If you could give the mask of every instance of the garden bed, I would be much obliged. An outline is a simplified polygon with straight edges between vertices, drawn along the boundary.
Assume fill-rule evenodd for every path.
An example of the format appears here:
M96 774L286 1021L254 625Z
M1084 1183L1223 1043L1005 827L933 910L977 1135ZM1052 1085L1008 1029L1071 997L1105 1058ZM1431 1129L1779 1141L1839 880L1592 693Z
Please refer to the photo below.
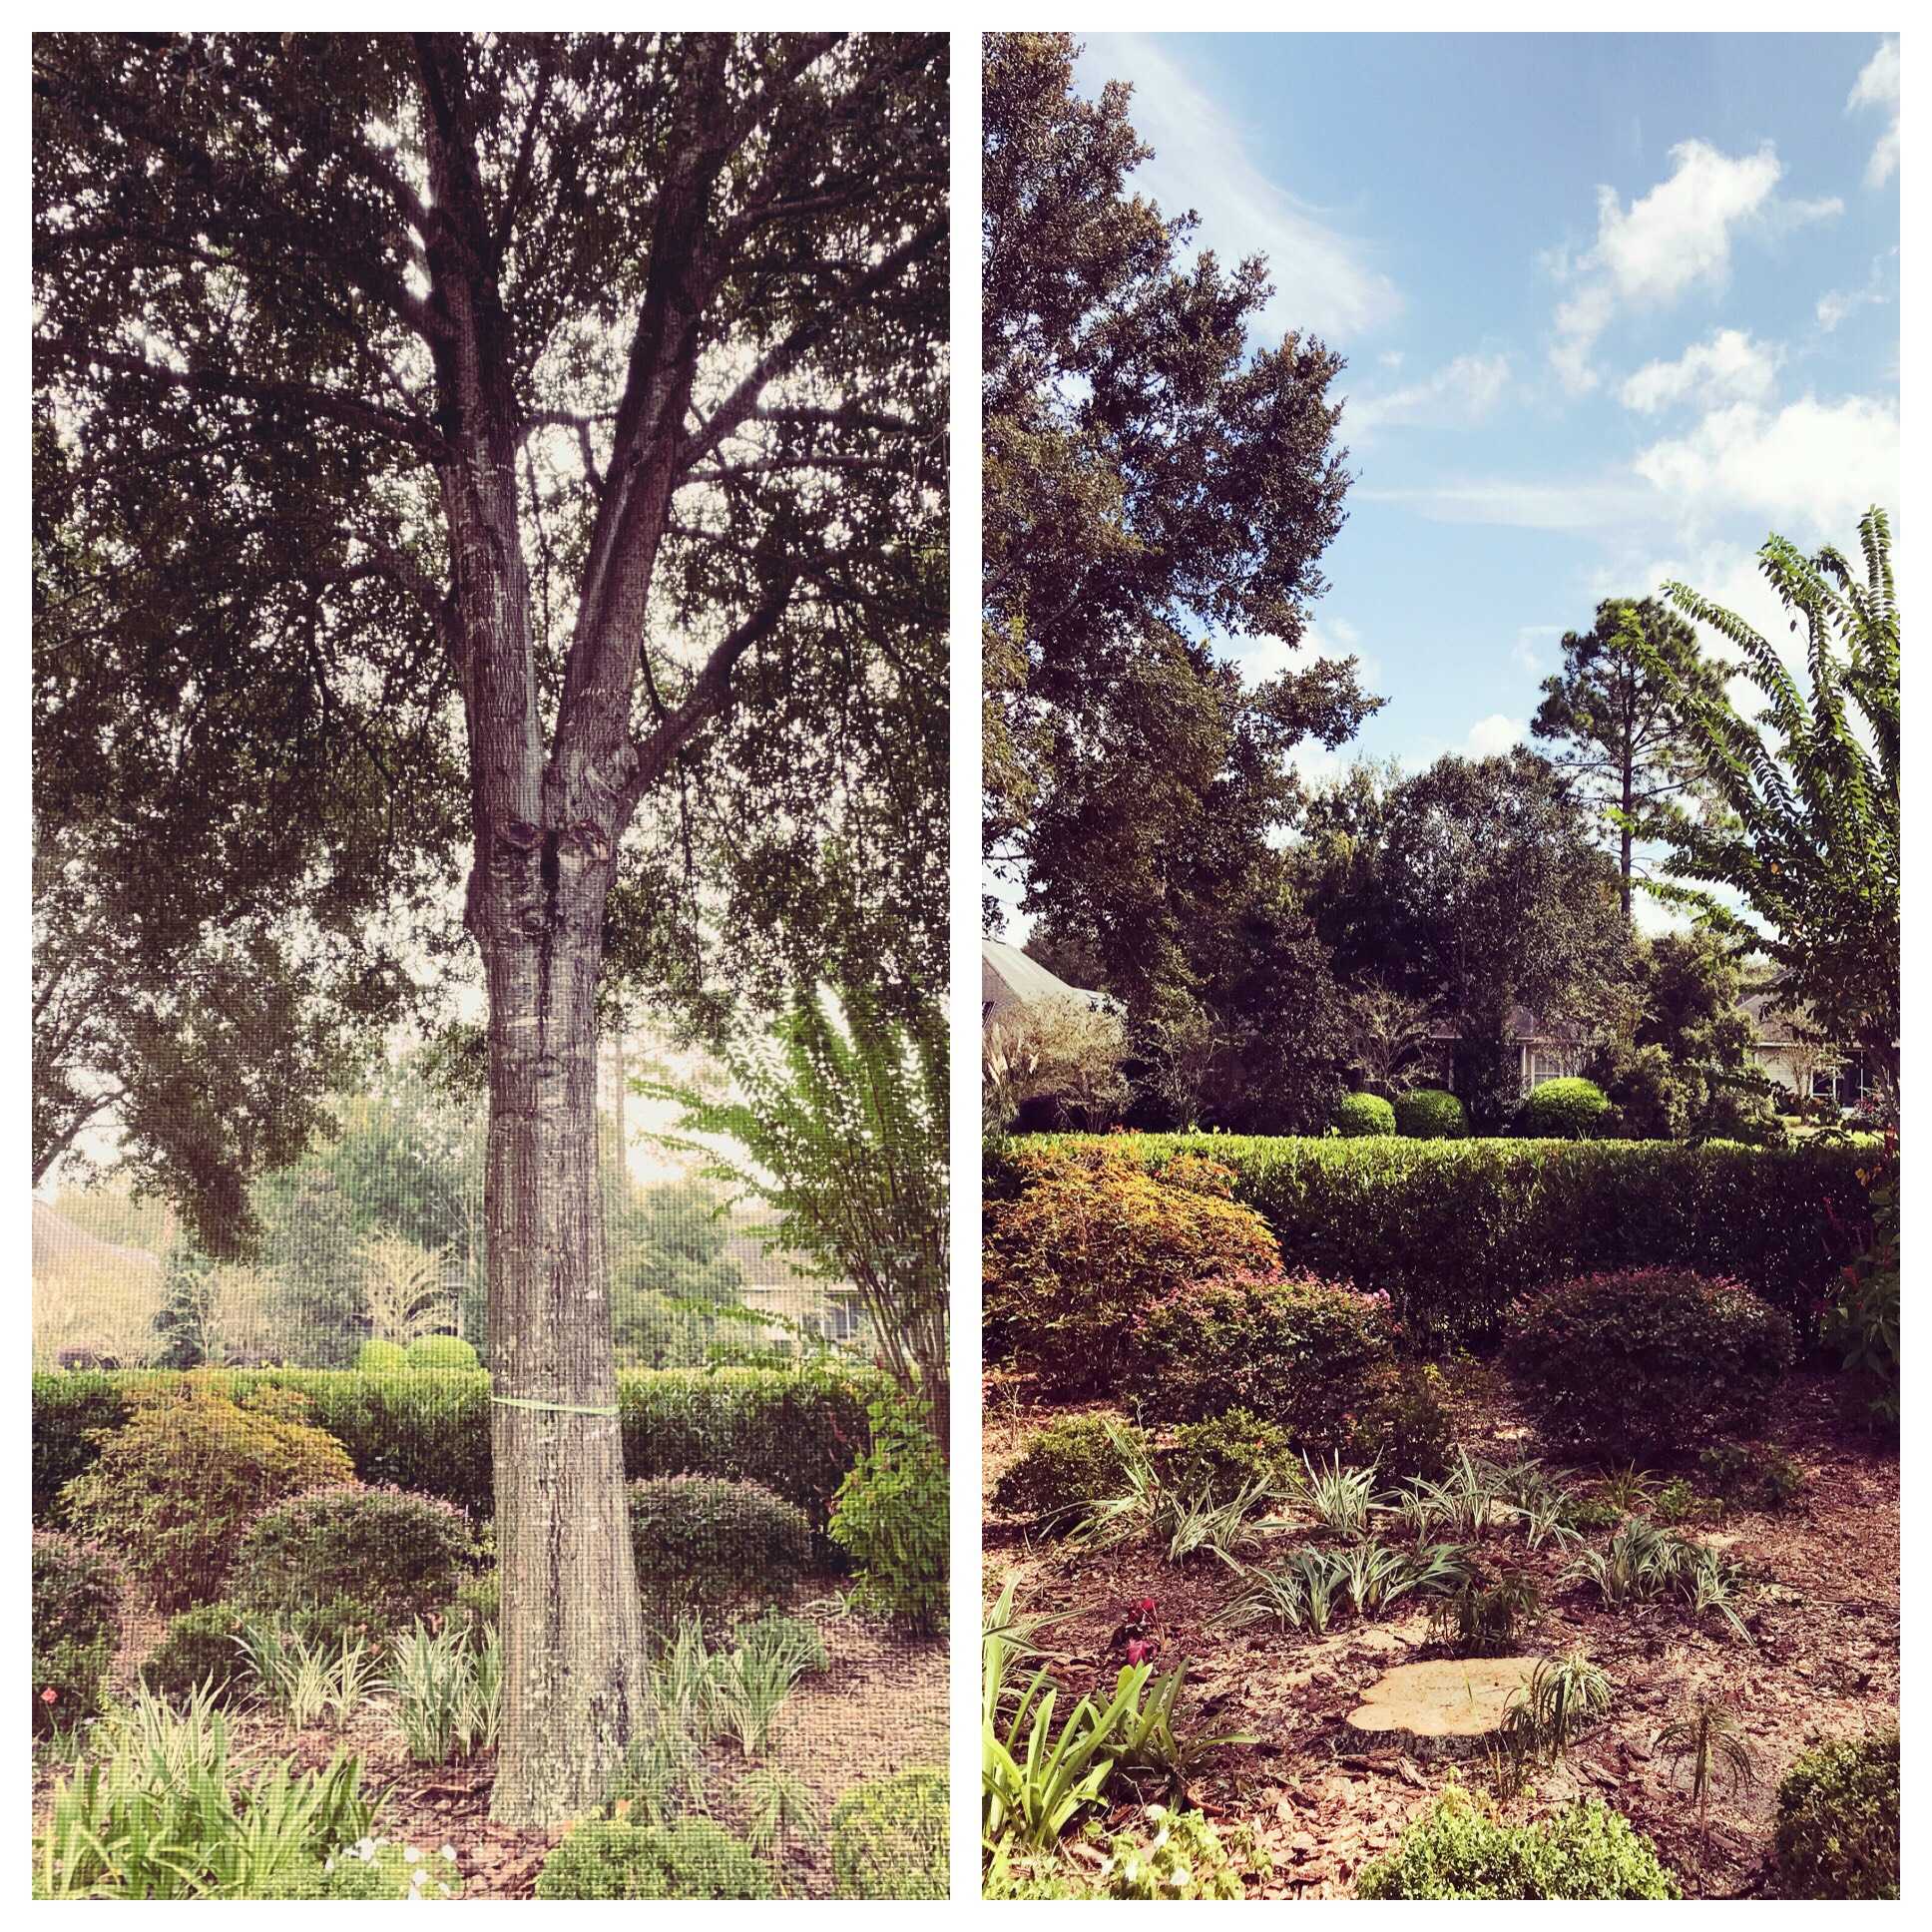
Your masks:
M888 1622L846 1612L837 1591L846 1580L828 1575L805 1580L791 1612L814 1625L824 1642L829 1668L804 1679L788 1695L760 1765L797 1775L810 1789L822 1827L839 1798L856 1784L912 1767L945 1765L949 1685L946 1642L911 1638ZM410 1761L385 1697L366 1700L342 1728L293 1729L276 1713L256 1705L240 1707L228 1716L237 1758L251 1771L292 1755L297 1772L320 1770L341 1750L360 1757L364 1789L383 1800L377 1832L420 1850L438 1871L445 1844L464 1898L527 1898L564 1828L521 1829L489 1820L495 1752L434 1766ZM110 1690L119 1698L134 1693L142 1665L166 1636L168 1618L137 1604L125 1617ZM718 1739L706 1749L706 1781L716 1822L741 1836L749 1822L732 1788L748 1767L734 1745ZM821 1836L787 1841L781 1861L787 1896L830 1897L835 1890L827 1840ZM42 1749L35 1759L34 1823L44 1825L53 1786L70 1768Z
M1786 1382L1771 1426L1748 1450L1782 1452L1806 1477L1803 1493L1783 1507L1739 1506L1684 1522L1683 1533L1718 1548L1740 1571L1735 1600L1750 1641L1676 1601L1607 1608L1587 1585L1559 1581L1582 1547L1602 1551L1613 1532L1600 1526L1570 1548L1491 1530L1483 1545L1536 1586L1542 1602L1507 1645L1530 1659L1584 1649L1614 1683L1611 1709L1501 1809L1517 1821L1543 1816L1579 1795L1602 1797L1652 1838L1690 1896L1774 1895L1770 1818L1779 1777L1818 1738L1861 1734L1896 1722L1898 1687L1898 1476L1896 1458L1842 1424L1838 1378L1805 1373ZM1212 1625L1241 1586L1233 1569L1207 1552L1172 1565L1144 1539L1089 1555L994 1513L991 1492L1028 1434L1066 1409L1044 1407L1021 1378L992 1376L986 1403L986 1584L990 1599L1009 1583L1056 1680L1075 1695L1112 1687L1127 1657L1120 1639L1130 1604L1152 1597L1155 1671L1188 1666L1177 1727L1252 1735L1256 1741L1220 1748L1190 1779L1186 1797L1218 1824L1249 1826L1273 1871L1249 1861L1248 1896L1347 1897L1364 1862L1389 1849L1453 1776L1478 1793L1490 1788L1482 1745L1465 1739L1363 1734L1345 1723L1362 1690L1396 1665L1451 1653L1430 1643L1426 1610L1413 1598L1370 1620L1343 1614L1328 1633ZM1688 1791L1689 1769L1660 1748L1657 1732L1703 1697L1729 1697L1756 1768L1753 1781L1734 1790L1720 1779L1709 1795L1707 1843ZM1467 1362L1444 1370L1457 1441L1476 1456L1512 1464L1546 1452L1498 1371ZM1128 1788L1110 1783L1107 1827L1121 1831L1169 1791ZM1603 1488L1597 1471L1549 1453L1579 1498ZM1271 1532L1243 1558L1251 1566L1309 1537L1302 1530Z

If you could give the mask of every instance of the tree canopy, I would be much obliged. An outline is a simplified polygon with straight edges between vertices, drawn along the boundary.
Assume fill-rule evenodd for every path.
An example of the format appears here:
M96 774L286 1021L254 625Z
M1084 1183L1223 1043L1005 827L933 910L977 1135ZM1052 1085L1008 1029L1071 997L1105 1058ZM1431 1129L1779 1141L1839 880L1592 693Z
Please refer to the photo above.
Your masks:
M1342 361L1312 337L1250 348L1250 335L1272 288L1259 257L1226 270L1209 250L1185 259L1196 219L1168 219L1126 183L1148 152L1128 122L1129 89L1114 82L1093 102L1073 93L1073 41L1055 33L989 35L983 70L984 854L995 871L1023 881L1026 909L1084 926L1125 988L1186 979L1190 892L1218 890L1215 875L1250 861L1257 828L1281 821L1289 791L1281 756L1301 738L1339 744L1378 703L1359 692L1352 661L1315 663L1247 686L1207 640L1237 635L1301 642L1310 605L1325 589L1317 560L1340 526L1347 477L1333 439L1341 408L1326 395ZM1169 865L1201 851L1201 872L1172 898L1164 882Z

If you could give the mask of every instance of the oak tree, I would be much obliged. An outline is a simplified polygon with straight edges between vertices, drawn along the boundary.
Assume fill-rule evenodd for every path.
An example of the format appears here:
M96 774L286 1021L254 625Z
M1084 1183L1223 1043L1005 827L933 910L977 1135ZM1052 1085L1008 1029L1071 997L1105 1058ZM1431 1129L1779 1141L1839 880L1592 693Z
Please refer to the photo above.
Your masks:
M946 50L938 35L44 35L33 54L36 438L51 446L46 548L69 578L36 675L36 727L49 773L97 769L88 862L118 880L149 874L157 906L178 882L202 932L258 909L323 950L344 975L474 954L485 986L489 1132L486 1172L496 1528L503 1569L504 1716L494 1815L543 1823L595 1802L647 1710L645 1637L626 1527L594 1105L599 1010L639 993L698 1026L744 999L777 1002L806 965L860 960L887 992L936 986L943 957L942 784L945 421Z

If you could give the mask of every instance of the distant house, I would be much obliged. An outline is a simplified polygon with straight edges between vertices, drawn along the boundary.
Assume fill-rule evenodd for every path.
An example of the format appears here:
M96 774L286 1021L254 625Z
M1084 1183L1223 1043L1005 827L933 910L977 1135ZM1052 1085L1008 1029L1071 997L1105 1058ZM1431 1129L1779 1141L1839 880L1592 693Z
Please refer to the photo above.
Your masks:
M1115 1004L1106 994L1069 985L1019 948L1005 942L982 939L982 1018L983 1030L1026 1009L1065 1000L1099 1011L1111 1009Z
M800 1330L840 1346L863 1347L865 1340L864 1308L859 1290L848 1283L830 1281L808 1271L803 1261L780 1248L768 1248L757 1229L762 1219L754 1210L742 1216L734 1215L724 1254L737 1266L744 1280L739 1296L744 1306L768 1318L761 1330L762 1337L771 1342L798 1341Z
M1517 1059L1517 1090L1523 1097L1548 1080L1581 1075L1597 1043L1596 1035L1574 1022L1541 1019L1529 1006L1519 1003L1511 1008L1507 1035ZM1460 1036L1454 1024L1439 1021L1430 1032L1436 1048L1425 1077L1451 1085L1454 1048Z
M1827 1102L1846 1110L1859 1106L1867 1094L1867 1070L1857 1054L1840 1052L1806 1036L1797 1018L1779 1001L1778 982L1773 978L1746 994L1739 1004L1755 1024L1759 1037L1753 1052L1757 1065L1774 1081L1794 1096Z
M143 1248L105 1241L86 1230L38 1197L32 1202L32 1272L35 1277L97 1271L104 1274L157 1280L165 1273L163 1258Z

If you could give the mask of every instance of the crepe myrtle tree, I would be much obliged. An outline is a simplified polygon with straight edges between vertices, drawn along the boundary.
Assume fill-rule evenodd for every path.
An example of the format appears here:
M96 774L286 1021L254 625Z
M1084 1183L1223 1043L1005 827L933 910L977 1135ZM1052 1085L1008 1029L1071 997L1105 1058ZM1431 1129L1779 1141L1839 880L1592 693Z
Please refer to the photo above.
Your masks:
M47 561L50 665L36 664L37 756L49 774L90 774L89 861L120 876L167 877L180 831L201 932L274 904L293 928L331 935L345 960L475 954L487 992L488 1241L496 1527L502 1563L505 1707L493 1815L514 1824L559 1820L595 1802L648 1711L645 1635L627 1533L593 1096L600 1004L643 997L696 1029L816 967L863 959L887 998L938 983L943 950L946 47L941 35L43 35L34 45L36 570Z

